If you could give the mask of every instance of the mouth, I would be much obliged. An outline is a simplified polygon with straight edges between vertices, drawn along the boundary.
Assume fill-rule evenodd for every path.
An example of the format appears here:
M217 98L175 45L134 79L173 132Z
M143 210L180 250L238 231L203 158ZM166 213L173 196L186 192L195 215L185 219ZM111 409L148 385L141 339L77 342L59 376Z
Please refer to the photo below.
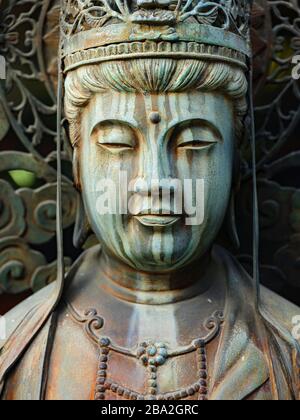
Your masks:
M180 216L173 216L167 215L169 216L163 215L140 215L134 217L143 225L149 227L167 227L171 226L175 224L180 220Z

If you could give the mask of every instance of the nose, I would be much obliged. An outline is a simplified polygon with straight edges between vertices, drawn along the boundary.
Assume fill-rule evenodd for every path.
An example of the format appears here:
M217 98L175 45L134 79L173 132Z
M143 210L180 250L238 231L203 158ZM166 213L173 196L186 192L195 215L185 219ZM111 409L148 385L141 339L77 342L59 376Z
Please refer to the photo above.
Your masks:
M132 213L148 212L160 214L161 211L171 214L173 212L180 213L181 206L182 188L180 183L176 178L172 176L172 158L168 152L168 148L166 143L163 138L160 138L153 132L151 137L144 143L144 147L140 154L139 167L137 176L134 178L131 191L135 193L135 197L133 201L134 205L134 210Z
M162 211L169 212L180 212L181 204L181 185L176 178L171 176L171 160L167 152L162 145L159 145L159 142L152 142L150 147L146 149L142 155L140 162L140 167L139 176L134 181L134 185L133 189L136 194L136 199L139 204L139 211L145 211L151 209L151 213L158 213Z
M170 165L169 158L167 153L164 149L162 145L157 142L151 142L151 144L148 148L142 159L141 166L141 176L149 186L156 184L158 188L164 188L165 180L171 178L170 169Z

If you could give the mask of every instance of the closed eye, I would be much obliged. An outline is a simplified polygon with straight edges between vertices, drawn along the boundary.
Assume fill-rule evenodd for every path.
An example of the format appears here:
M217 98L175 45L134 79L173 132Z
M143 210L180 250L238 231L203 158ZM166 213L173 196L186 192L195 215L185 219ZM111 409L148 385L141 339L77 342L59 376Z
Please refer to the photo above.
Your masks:
M129 125L124 123L120 121L103 121L95 126L92 132L92 136L97 146L111 153L118 153L129 152L135 149L137 145L137 134L134 128Z
M105 148L110 149L114 149L115 151L128 150L134 149L135 148L131 145L122 143L100 143L99 141L98 145Z
M192 140L194 141L190 141L182 143L178 145L178 148L183 149L197 149L199 150L204 149L208 149L216 145L217 143L217 141L210 141L196 140Z

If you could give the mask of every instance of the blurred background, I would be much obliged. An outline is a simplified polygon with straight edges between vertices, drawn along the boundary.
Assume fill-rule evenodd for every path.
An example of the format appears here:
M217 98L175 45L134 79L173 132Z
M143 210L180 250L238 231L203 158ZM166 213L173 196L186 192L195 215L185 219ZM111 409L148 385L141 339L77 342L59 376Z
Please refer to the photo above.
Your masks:
M56 278L56 240L55 236L56 202L56 92L59 8L57 0L0 0L0 54L6 58L6 79L0 81L0 314L4 314L9 309ZM253 11L252 28L252 40L254 55L254 91L256 127L257 165L259 200L261 245L260 249L261 279L262 283L300 306L300 81L292 79L293 57L300 55L300 0L277 1L257 0ZM243 175L240 190L236 198L236 222L241 245L240 249L235 249L225 234L220 234L220 239L235 254L250 273L252 264L252 172L249 146L243 146ZM82 251L73 247L72 238L77 206L77 193L73 186L70 148L65 137L63 156L63 212L65 261L67 270ZM95 242L92 236L85 244L85 248Z

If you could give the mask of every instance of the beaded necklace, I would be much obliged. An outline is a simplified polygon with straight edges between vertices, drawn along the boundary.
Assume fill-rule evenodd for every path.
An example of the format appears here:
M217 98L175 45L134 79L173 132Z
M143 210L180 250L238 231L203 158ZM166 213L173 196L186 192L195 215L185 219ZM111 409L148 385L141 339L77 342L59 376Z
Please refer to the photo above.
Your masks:
M223 312L219 311L214 312L212 316L205 320L203 326L208 332L206 336L192 341L190 345L178 348L177 350L169 351L167 345L163 343L155 343L151 341L144 342L140 344L134 349L129 349L116 345L107 337L99 336L99 330L104 326L104 320L98 315L96 310L92 309L85 312L83 317L77 313L73 307L68 303L67 305L71 316L75 321L83 325L88 336L93 342L97 344L99 351L99 358L94 400L105 400L107 390L118 396L128 400L178 400L197 395L197 400L207 400L208 388L208 376L207 355L206 346L214 339L218 336L224 321L224 317ZM158 393L158 381L157 376L159 368L165 364L169 359L191 353L195 353L197 358L198 374L198 380L193 384L183 389L168 393ZM123 386L108 379L109 361L109 355L113 352L139 360L147 371L148 381L147 391L146 395L135 392Z

